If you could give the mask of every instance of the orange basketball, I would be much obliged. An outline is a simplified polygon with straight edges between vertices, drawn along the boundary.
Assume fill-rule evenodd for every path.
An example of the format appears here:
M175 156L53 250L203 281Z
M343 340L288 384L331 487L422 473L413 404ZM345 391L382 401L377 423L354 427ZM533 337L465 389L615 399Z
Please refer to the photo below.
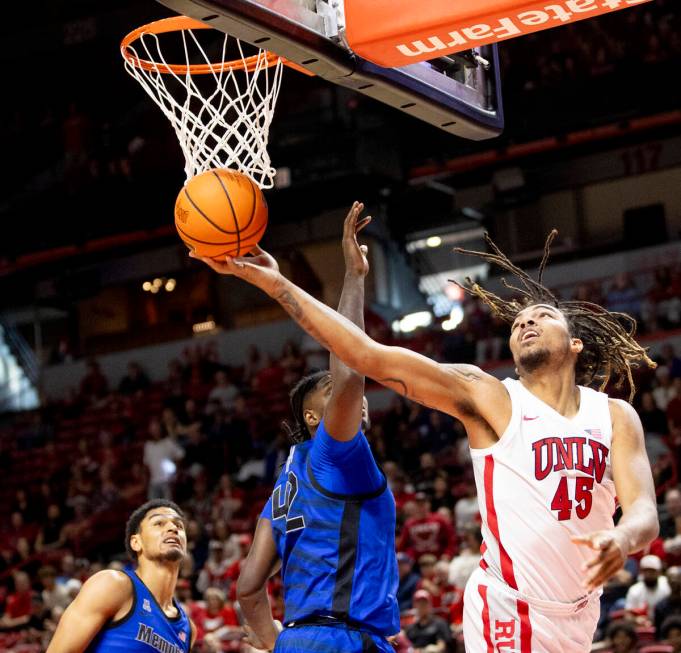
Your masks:
M268 213L266 201L259 187L246 175L230 169L211 169L190 179L178 195L175 205L175 225L180 236L189 249L202 256L223 260L225 256L241 256L249 252L260 240L267 225Z

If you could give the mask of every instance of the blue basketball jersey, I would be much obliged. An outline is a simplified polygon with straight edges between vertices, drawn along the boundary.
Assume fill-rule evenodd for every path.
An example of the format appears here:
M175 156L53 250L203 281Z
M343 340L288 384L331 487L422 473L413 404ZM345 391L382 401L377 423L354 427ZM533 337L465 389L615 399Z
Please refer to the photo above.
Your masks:
M87 648L85 653L107 653L111 652L142 653L189 653L191 640L191 628L189 620L183 609L175 602L179 615L174 618L167 617L151 592L133 570L126 569L125 572L131 580L133 588L133 601L130 611L122 618L105 626Z
M384 476L380 487L372 493L350 495L333 493L323 488L315 477L310 461L313 440L293 446L272 494L261 515L270 520L278 553L281 560L286 624L312 617L332 617L358 626L381 636L388 636L399 632L400 626L396 594L398 579L395 549L395 503ZM360 432L356 437L365 438ZM367 444L366 452L371 455Z

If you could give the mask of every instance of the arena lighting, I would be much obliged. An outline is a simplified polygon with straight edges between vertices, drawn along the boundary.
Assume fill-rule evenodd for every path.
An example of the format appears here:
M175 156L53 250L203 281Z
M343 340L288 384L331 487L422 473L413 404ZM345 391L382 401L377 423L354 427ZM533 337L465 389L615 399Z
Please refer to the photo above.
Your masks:
M392 324L393 331L400 333L408 333L412 332L418 328L428 326L432 323L433 317L431 311L421 311L406 315L402 319L394 321Z
M449 319L443 321L441 325L443 330L448 331L454 330L461 322L464 316L464 312L462 306L459 304L457 304L452 308Z
M167 292L173 292L178 284L174 278L157 278L152 281L145 281L142 285L143 290L146 292L150 292L154 294L158 293L162 288Z
M442 240L441 237L437 236L432 236L426 239L426 245L431 248L435 248L440 246L442 244Z
M196 323L193 325L192 329L194 333L203 333L214 330L216 328L216 324L214 320L208 320L208 321Z
M423 232L412 234L413 240L406 243L406 248L409 253L428 248L443 245L460 245L465 246L472 241L483 237L485 230L481 227L473 227L475 228L465 229L431 236ZM428 242L433 238L439 238L440 242L436 245L432 245Z

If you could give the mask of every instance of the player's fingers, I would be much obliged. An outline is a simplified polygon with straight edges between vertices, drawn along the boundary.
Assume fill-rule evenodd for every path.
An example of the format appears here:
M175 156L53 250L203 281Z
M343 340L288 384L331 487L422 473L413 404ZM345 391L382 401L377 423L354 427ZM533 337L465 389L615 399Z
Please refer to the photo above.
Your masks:
M614 550L610 550L603 553L605 554L599 557L601 558L599 562L591 567L589 572L587 575L587 579L595 578L597 576L605 569L621 565L621 559Z
M193 252L190 252L189 256L195 259L203 262L215 271L219 273L224 273L225 270L221 263L207 257L203 257L198 255Z
M586 579L586 585L589 590L595 589L603 584L618 570L621 565L616 559L609 559L591 573Z
M606 550L610 549L614 542L613 538L609 535L605 534L596 534L593 539L594 545L598 548Z
M352 205L344 221L343 236L348 238L354 230L354 225L356 221L358 213L359 213L358 208L359 204L356 200Z
M231 274L236 276L243 277L247 271L246 267L247 265L245 261L238 258L227 257L222 265L224 270L227 274Z
M613 541L611 537L600 533L591 533L584 535L575 535L571 536L571 540L573 543L586 545L596 550L608 548Z
M595 567L603 562L606 558L608 554L607 551L601 551L598 555L592 558L586 562L583 566L583 570L586 571Z
M363 229L371 222L372 218L372 216L367 216L358 221L355 227L355 234L359 233L362 229Z
M592 548L596 548L593 541L593 535L590 534L586 535L575 535L571 536L571 541L576 544L586 545Z
M256 256L264 255L268 256L268 252L267 252L260 247L259 244L257 244L251 249L250 254Z

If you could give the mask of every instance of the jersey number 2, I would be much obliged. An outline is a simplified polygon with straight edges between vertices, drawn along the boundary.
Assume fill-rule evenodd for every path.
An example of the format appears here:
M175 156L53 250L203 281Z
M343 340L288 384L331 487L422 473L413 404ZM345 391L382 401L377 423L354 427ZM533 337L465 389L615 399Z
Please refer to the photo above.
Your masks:
M575 494L574 503L577 505L575 511L578 518L583 519L590 513L592 505L592 492L594 484L594 478L590 477L577 477L575 485ZM571 518L573 503L569 496L567 478L561 477L558 487L551 504L551 509L558 512L557 517L560 522Z
M299 530L305 527L305 521L303 516L299 516L289 519L288 515L298 492L298 481L296 476L293 472L289 472L285 492L284 503L281 502L281 486L277 486L273 492L272 497L272 509L273 519L276 520L284 518L286 521L286 533L288 533Z

